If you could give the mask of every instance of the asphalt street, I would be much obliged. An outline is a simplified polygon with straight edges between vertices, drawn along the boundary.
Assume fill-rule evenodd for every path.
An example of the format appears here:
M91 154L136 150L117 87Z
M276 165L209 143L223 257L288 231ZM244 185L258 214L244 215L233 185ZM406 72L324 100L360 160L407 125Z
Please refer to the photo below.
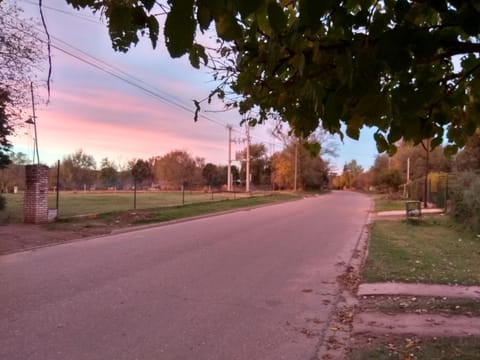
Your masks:
M367 196L350 192L334 192L326 195L126 233L79 241L0 257L0 359L11 360L60 360L207 359L313 359L339 293L339 286L336 279L350 259L366 221L371 202Z

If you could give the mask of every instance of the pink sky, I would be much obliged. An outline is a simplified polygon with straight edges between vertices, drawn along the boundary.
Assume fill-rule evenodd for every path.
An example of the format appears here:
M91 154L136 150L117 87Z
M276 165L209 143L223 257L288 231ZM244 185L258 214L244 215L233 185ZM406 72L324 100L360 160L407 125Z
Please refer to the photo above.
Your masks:
M98 163L104 156L122 164L133 158L147 158L164 154L175 149L188 150L192 155L205 158L207 162L226 164L228 157L226 124L234 125L234 138L244 137L244 129L239 126L242 117L236 112L206 114L212 121L201 118L197 123L193 122L193 99L203 99L213 87L211 76L204 71L192 69L187 59L170 59L161 41L156 50L152 50L149 41L145 38L127 54L115 53L112 49L105 25L88 12L77 12L62 0L47 2L50 7L73 15L45 8L46 21L54 44L83 58L88 58L55 39L59 39L116 67L142 81L141 86L153 87L155 92L188 108L191 112L180 109L154 97L118 79L57 50L53 49L53 77L50 104L38 106L37 120L40 160L49 165L80 148L94 156ZM333 161L338 168L346 162L354 158L365 167L371 166L376 152L370 134L365 134L361 142L346 141L341 147L339 157ZM252 142L264 142L269 150L280 150L282 145L269 134L270 125L255 127L252 131ZM21 151L31 156L33 149L32 128L27 131L18 131L18 135L12 139L15 151ZM18 3L30 16L39 18L36 2L23 0ZM42 88L36 96L46 99L46 89ZM233 145L233 153L244 145ZM40 79L46 79L46 68Z

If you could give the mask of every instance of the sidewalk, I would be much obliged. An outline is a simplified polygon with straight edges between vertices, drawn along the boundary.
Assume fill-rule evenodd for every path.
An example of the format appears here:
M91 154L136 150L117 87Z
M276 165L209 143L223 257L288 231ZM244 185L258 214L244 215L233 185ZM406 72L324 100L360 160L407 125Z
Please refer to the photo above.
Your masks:
M455 286L432 284L424 284L398 283L391 282L387 283L376 283L360 284L357 295L359 296L378 295L401 295L424 296L436 297L459 298L480 299L480 286Z
M377 212L376 215L378 217L399 216L406 216L406 210L394 210L390 211L385 211ZM426 209L422 209L421 211L422 215L427 214L439 214L444 213L444 209L434 208L428 208Z
M356 313L353 323L353 334L373 333L378 334L412 334L422 336L480 336L480 317L468 315L459 315L432 313L407 313L387 314L380 312L367 312ZM364 297L387 296L439 297L453 299L469 299L475 301L480 301L480 286L455 286L431 284L391 283L376 283L360 284L357 293L358 298Z

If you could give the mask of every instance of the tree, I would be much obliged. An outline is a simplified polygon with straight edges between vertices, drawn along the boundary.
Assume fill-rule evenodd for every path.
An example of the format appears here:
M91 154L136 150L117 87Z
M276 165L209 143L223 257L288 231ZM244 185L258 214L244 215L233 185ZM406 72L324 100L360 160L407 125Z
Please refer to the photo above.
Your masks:
M202 173L203 178L206 184L210 187L218 187L226 183L226 178L224 174L223 168L221 168L211 163L207 163L203 168Z
M101 160L99 177L103 187L110 188L108 187L113 187L117 185L117 181L118 175L117 170L115 164L106 157Z
M94 185L96 177L95 169L96 167L96 163L93 156L85 153L82 149L78 149L75 153L65 156L60 165L60 179L62 188L67 189L83 189L87 188L89 189Z
M197 167L195 159L187 152L183 150L174 150L157 159L155 166L156 175L159 180L167 181L179 188L188 185L192 185L194 181Z
M9 151L11 147L8 137L14 133L14 126L16 121L22 121L22 110L30 101L30 87L39 63L43 57L43 49L37 39L30 34L30 29L33 25L32 21L25 19L20 19L21 10L17 8L13 1L0 1L0 168L4 167L9 164Z
M466 145L458 155L457 154L456 161L458 171L480 170L480 129L478 129L475 135L474 135L467 141Z
M10 156L11 162L9 165L1 169L0 170L0 192L12 192L15 186L22 190L25 180L25 165L28 161L26 154L20 152L16 153L10 153L13 155Z
M270 168L269 159L267 154L267 150L264 144L261 143L257 144L251 144L249 149L250 159L250 170L251 182L256 185L261 185L270 184ZM241 161L240 176L242 179L246 179L246 157L247 149L245 148L242 153L244 155L244 159Z
M2 169L9 165L11 162L9 158L9 152L11 148L11 144L8 139L8 136L12 134L13 129L9 122L7 110L7 104L10 102L7 92L1 89L0 90L0 169Z
M208 63L220 85L211 93L227 101L227 107L237 107L242 115L258 109L258 115L247 119L251 125L267 120L272 114L289 123L296 135L305 137L320 126L332 133L342 134L341 125L345 125L347 136L358 139L362 126L376 127L375 139L379 150L394 153L396 143L401 137L418 145L423 139L431 139L432 149L442 143L445 131L450 144L445 151L452 152L463 146L480 124L480 40L480 8L475 1L442 0L438 1L376 0L329 1L307 0L237 0L215 1L196 0L140 1L65 0L76 8L88 7L105 15L114 50L126 51L139 41L139 34L147 34L154 48L161 30L159 21L154 14L166 14L163 31L166 47L173 58L188 54L191 64L197 68ZM219 39L216 56L199 43L198 29L203 33L214 25ZM238 96L228 100L230 88ZM197 101L195 105L198 114L201 104Z
M132 166L131 173L133 178L137 185L142 185L146 182L151 182L153 179L153 172L151 166L148 161L142 160L143 159L139 159L135 161L134 160L134 165Z
M363 173L364 169L363 168L360 164L359 165L355 159L353 160L352 160L348 163L346 163L344 167L344 171L348 171L354 176L352 177L356 177Z
M297 165L296 180L297 189L302 189L306 188L315 189L320 189L325 188L328 184L328 164L321 159L320 155L313 155L309 149L311 144L306 141L302 143L294 137L290 137L287 146L280 152L275 153L271 159L272 182L274 187L280 189L295 189L295 164Z

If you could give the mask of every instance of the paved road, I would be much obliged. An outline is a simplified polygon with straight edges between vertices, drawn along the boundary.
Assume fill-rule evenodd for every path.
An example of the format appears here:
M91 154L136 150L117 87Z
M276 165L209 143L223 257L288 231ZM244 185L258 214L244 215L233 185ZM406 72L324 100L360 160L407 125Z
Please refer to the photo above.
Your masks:
M338 292L336 278L344 268L340 263L349 261L366 219L370 201L366 196L347 192L335 192L328 195L234 213L62 245L0 257L0 359L83 360L162 359L311 359L315 354Z

